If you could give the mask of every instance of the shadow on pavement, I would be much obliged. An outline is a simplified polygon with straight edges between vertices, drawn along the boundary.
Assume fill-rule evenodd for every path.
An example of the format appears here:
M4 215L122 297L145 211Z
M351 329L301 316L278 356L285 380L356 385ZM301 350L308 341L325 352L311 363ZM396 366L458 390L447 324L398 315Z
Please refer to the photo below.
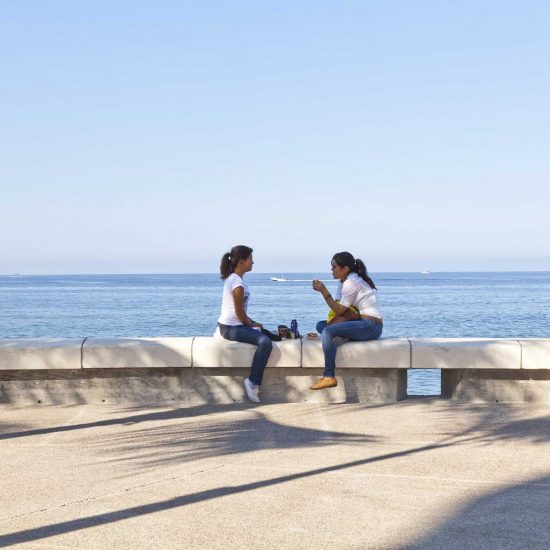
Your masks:
M93 428L99 428L120 425L128 425L145 422L170 420L174 419L205 415L227 411L244 410L254 408L246 403L236 403L238 404L217 405L205 404L188 407L176 408L171 410L167 410L165 405L161 411L144 413L83 423L53 426L43 428L22 430L20 426L14 425L2 425L2 431L6 433L0 433L0 440L10 439L40 435L75 431Z
M119 521L214 499L290 482L297 480L343 470L385 460L406 456L412 453L428 451L438 446L427 446L349 462L278 477L266 480L234 486L221 487L178 497L162 501L126 509L58 523L51 525L9 533L0 537L0 546L4 547L38 540L66 533Z
M422 539L401 547L408 550L442 549L449 550L481 549L516 550L520 549L539 550L548 550L550 543L550 477L545 477L490 493L470 503L459 512Z
M195 407L135 415L92 423L15 433L15 437L27 435L118 424L133 424L137 422L172 420L177 422L166 426L154 426L101 438L104 448L127 449L130 455L142 454L136 457L139 467L227 454L259 450L377 442L374 435L330 431L278 424L265 417L259 408L232 405L220 406L203 405ZM472 420L452 431L460 419L459 411L442 408L433 410L436 442L407 449L240 485L224 486L139 506L14 532L0 537L0 546L10 546L171 509L313 477L460 445L483 445L505 440L544 444L550 442L550 415L525 418L521 407L483 406L470 405L461 408L470 415ZM489 493L466 505L458 512L420 540L412 541L401 548L461 548L514 548L547 549L550 538L550 477L544 476ZM202 425L200 415L249 409L252 413L250 418L225 418ZM338 414L338 409L332 406L331 410Z

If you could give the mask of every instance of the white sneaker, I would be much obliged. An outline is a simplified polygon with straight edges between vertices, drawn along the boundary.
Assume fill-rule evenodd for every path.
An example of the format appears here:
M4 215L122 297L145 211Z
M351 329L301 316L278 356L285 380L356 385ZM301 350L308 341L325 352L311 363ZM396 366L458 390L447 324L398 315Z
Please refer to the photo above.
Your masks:
M259 392L259 386L252 383L247 377L244 381L244 386L249 400L254 403L260 403Z

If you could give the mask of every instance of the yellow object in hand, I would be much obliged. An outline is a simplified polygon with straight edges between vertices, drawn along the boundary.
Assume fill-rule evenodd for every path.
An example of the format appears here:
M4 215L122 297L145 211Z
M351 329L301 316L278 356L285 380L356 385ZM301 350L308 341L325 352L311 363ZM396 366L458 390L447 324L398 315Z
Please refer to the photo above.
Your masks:
M336 315L336 314L333 310L329 310L329 312L327 318L327 322L330 323L330 322ZM356 312L359 316L359 311L354 306L350 306L350 308L351 310ZM336 300L336 303L339 303L339 300Z

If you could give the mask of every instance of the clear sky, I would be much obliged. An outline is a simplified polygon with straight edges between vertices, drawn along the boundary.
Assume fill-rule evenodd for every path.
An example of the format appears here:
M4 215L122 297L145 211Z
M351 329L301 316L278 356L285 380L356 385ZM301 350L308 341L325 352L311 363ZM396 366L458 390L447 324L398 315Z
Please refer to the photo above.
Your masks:
M258 272L327 271L332 253L346 249L364 260L371 271L463 270L550 270L550 1L537 1L283 1L112 1L6 0L0 10L0 187L0 273L113 273L216 272L221 255L233 244L252 245Z

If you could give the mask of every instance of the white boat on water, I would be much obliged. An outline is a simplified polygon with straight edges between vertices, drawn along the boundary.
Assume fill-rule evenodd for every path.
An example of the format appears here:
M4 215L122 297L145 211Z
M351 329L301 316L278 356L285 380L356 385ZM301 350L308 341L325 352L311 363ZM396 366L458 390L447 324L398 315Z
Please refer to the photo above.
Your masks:
M271 280L277 282L286 282L287 280L286 278L281 276L282 277L271 277Z
M419 273L423 274L430 274L430 271L426 270L424 270Z

